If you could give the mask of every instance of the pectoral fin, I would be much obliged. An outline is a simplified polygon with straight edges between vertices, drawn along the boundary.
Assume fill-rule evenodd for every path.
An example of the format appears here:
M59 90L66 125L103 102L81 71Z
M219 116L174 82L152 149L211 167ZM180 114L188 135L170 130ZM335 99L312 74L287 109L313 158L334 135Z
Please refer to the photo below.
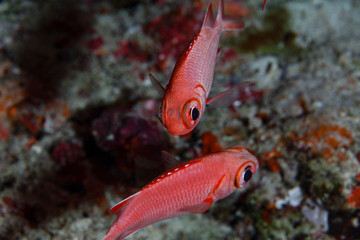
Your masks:
M151 81L152 84L159 94L162 96L164 95L165 91L164 87L160 84L158 80L150 73L149 72L149 77Z
M181 162L177 159L171 154L168 152L163 150L162 152L161 150L161 154L162 160L166 169L170 169L180 164Z
M210 106L219 107L227 107L229 106L242 95L251 84L250 82L245 82L231 88L228 90L219 94L212 98L207 100L207 104Z
M216 192L217 191L219 190L225 179L225 175L223 175L217 183L204 201L199 204L186 207L182 209L181 210L181 211L193 213L202 213L208 210L211 206L214 201Z
M204 212L210 208L214 200L212 197L207 197L203 202L199 204L186 207L180 210L182 211L192 213L199 214Z

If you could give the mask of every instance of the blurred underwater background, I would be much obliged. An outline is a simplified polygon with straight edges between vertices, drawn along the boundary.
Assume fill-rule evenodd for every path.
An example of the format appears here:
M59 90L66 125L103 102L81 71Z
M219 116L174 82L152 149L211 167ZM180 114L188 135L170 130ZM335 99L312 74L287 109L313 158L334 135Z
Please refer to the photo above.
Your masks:
M236 144L246 147L259 159L260 168L247 187L214 204L205 214L188 215L156 223L128 236L129 240L165 240L338 239L360 239L360 2L355 0L278 0L268 0L263 12L261 0L225 0L225 14L244 20L246 26L241 32L222 32L211 97L241 82L250 81L253 86L228 108L207 108L195 132L180 137L170 135L157 119L161 98L151 84L147 73L151 72L164 86L168 82L175 63L201 26L209 0L182 1L176 0L0 0L0 239L57 239L102 239L116 217L107 212L116 203L137 191L167 168L161 158L161 151L165 149L183 162Z

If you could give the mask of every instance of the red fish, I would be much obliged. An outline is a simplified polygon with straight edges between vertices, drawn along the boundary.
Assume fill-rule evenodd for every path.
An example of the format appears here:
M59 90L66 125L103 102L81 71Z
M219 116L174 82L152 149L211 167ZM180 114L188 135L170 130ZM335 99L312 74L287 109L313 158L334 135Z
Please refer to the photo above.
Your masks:
M267 2L267 0L264 0L262 8L262 10L264 10Z
M215 63L218 51L218 44L222 30L238 30L242 29L244 25L242 21L237 22L230 20L223 19L223 0L219 0L218 13L215 20L212 10L212 4L210 3L202 26L200 30L196 35L193 40L181 55L176 64L169 82L165 90L161 85L151 74L149 74L153 85L163 96L160 113L160 120L170 133L174 135L184 135L192 131L196 126L205 110L206 104L217 106L228 106L238 98L241 90L249 85L247 83L238 85L218 95L211 99L207 99L212 85Z
M113 207L110 211L116 214L117 218L106 235L103 240L112 240L116 239L120 240L140 229L158 221L179 216L190 213L202 213L209 209L213 202L226 197L237 189L245 186L258 169L258 162L255 156L251 154L243 147L235 146L216 153L203 156L181 164L174 168L164 173L138 192L127 198Z

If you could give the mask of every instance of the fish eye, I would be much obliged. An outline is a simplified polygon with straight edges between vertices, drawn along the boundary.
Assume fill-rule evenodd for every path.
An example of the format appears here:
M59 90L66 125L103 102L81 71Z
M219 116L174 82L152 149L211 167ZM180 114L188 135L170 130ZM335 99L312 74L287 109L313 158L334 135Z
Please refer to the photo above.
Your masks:
M182 111L181 109L182 115L182 122L187 129L190 129L195 127L197 123L201 116L201 103L198 99L194 98L190 98L186 103L182 105Z
M243 178L245 182L248 182L252 177L252 173L250 169L249 169L245 170L245 171L243 175Z
M193 121L197 120L197 119L199 116L199 110L197 108L193 107L194 108L191 108L190 112L190 116Z
M251 162L248 166L249 162L245 164L248 165L244 168L244 165L240 166L236 174L234 185L235 187L240 188L245 186L251 179L253 175L253 170L254 172L256 168L255 166L250 165L252 164Z

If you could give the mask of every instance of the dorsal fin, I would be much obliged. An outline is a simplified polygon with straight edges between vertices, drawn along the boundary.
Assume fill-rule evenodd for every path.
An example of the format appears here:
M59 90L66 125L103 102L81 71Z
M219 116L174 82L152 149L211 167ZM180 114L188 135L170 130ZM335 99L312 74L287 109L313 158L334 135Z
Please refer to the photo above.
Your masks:
M166 151L162 150L164 151L161 151L161 155L162 159L163 162L165 167L167 170L173 168L181 163L178 159L177 159L171 154Z
M159 94L162 96L164 95L165 91L164 87L160 84L158 80L150 73L149 72L149 77L151 81L152 84Z
M119 217L123 214L127 207L127 206L135 196L139 194L142 191L140 191L136 193L123 200L114 206L109 210L110 213L115 214Z

